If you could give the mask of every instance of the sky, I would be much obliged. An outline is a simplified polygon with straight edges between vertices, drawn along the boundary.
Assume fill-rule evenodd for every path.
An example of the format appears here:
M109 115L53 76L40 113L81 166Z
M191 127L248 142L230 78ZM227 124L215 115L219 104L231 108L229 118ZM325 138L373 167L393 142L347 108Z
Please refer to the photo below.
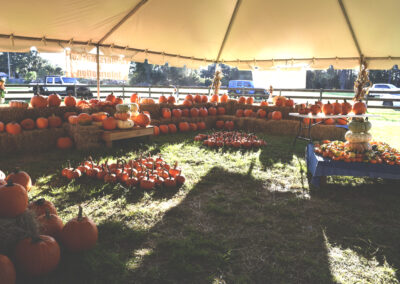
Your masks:
M58 65L60 67L65 70L65 54L63 53L40 53L39 55L43 58L47 60L52 64L54 65Z

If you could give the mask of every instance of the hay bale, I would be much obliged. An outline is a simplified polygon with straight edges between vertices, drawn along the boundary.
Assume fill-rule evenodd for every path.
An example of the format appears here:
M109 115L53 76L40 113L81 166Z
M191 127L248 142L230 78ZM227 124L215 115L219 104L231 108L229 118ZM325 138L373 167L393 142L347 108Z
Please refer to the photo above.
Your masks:
M35 235L39 232L39 227L38 223L36 219L36 215L30 210L26 210L23 214L14 218L0 218L0 254L10 255L14 250L17 243L21 240L27 237Z
M84 150L103 146L102 145L102 141L101 137L103 130L99 126L93 125L73 125L68 123L64 123L63 127L67 132L70 137L74 140L76 148L80 150Z
M4 154L16 152L43 152L56 147L56 142L59 137L65 136L65 130L62 128L51 128L49 129L36 129L27 131L23 131L18 135L11 135L7 133L0 133L0 153L4 153Z
M157 119L161 118L160 117L160 113L161 107L160 109L160 104L141 104L140 107L140 112L147 111L149 112L151 117Z
M20 108L0 107L0 121L7 123L13 121L19 122L27 118L30 118L35 120L39 117L48 117L54 114L63 118L66 111L67 112L75 112L80 113L82 110L76 107L71 107L62 106L58 107L34 108L24 109Z

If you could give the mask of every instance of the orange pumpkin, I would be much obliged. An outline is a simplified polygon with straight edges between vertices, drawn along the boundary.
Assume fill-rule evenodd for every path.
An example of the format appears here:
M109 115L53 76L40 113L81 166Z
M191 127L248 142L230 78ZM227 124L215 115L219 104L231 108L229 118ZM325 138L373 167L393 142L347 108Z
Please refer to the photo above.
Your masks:
M151 98L144 98L141 100L141 104L155 104L155 101Z
M344 102L342 104L342 109L341 114L343 114L344 115L349 113L352 109L352 105L345 100L347 99L344 99Z
M217 109L214 107L210 107L208 110L208 114L211 116L213 116L217 115Z
M201 103L202 101L202 97L198 94L196 95L195 95L194 99L195 103Z
M254 98L252 97L248 97L246 100L246 104L252 105L254 102Z
M167 100L169 102L167 103L174 104L175 104L176 100L174 96L170 95Z
M265 118L267 114L267 112L266 111L262 109L258 109L257 114L257 116L261 118Z
M129 119L131 117L131 113L129 112L116 112L114 115L115 118L119 120L125 121Z
M64 98L64 104L67 106L72 107L76 106L76 101L75 97L74 97L70 94Z
M160 125L159 128L161 133L163 134L167 134L169 133L169 129L168 125Z
M325 125L334 125L335 124L335 120L331 118L327 119L325 119L324 122Z
M104 120L106 117L107 119L108 114L105 112L96 112L98 113L94 113L90 116L92 116L93 121L100 122Z
M236 116L239 117L243 117L244 115L244 110L242 109L238 109L236 112Z
M191 100L186 100L186 98L183 102L183 104L184 106L189 108L192 107L193 103Z
M177 118L180 118L182 115L182 110L180 109L173 109L172 111L172 115Z
M338 100L335 101L337 102L335 102L332 104L334 109L333 114L336 115L340 114L342 111L342 104L338 102Z
M133 93L135 94L132 94L130 98L130 102L133 103L139 104L140 98L137 93Z
M337 124L342 125L347 125L348 123L347 119L345 118L339 118L336 120Z
M145 127L149 125L150 123L150 117L147 115L143 113L141 113L135 117L134 120L135 125L137 125L141 127Z
M177 128L175 124L168 124L168 128L170 133L176 133L177 132Z
M167 98L163 95L162 94L159 98L159 104L165 103L169 103L168 102Z
M210 102L213 102L218 103L220 98L219 98L218 94L215 94L211 96Z
M21 133L21 126L16 122L9 122L11 123L7 123L5 128L7 133L14 135L17 135Z
M274 120L281 120L282 118L282 113L279 111L275 111L273 112L272 113L271 119L272 118Z
M266 101L262 101L260 105L261 106L268 106L268 102Z
M116 99L115 94L114 96L113 91L111 94L107 95L106 100L107 101L112 102L110 103L114 103Z
M190 127L188 122L180 122L179 125L179 130L182 132L186 132L190 130Z
M38 129L44 129L48 128L49 123L47 118L41 117L40 117L36 119L36 125Z
M158 136L160 134L160 130L158 126L154 126L153 130L153 134L154 136Z
M274 104L277 106L285 106L286 104L286 98L283 96L275 96L273 99Z
M73 144L73 142L71 138L69 137L59 137L57 140L57 147L60 149L67 149L72 148Z
M8 257L0 254L0 279L2 279L2 283L7 284L14 284L16 281L16 271L14 265Z
M334 108L332 104L330 104L329 100L328 103L323 105L322 107L322 111L325 115L329 115L333 114L334 110Z
M31 102L32 107L37 108L42 108L47 107L48 102L47 101L46 97L42 96L38 94L36 94L31 98Z
M60 117L53 114L52 116L48 117L48 123L50 128L56 128L61 127L62 123L62 121Z
M28 103L24 101L17 100L13 100L9 102L9 107L14 108L22 108L27 109L29 107L29 103Z
M65 112L64 115L64 119L68 121L69 116L73 115L77 115L77 113L75 112Z
M189 126L190 126L190 130L193 131L197 131L198 128L196 123L190 123Z
M197 124L198 130L205 130L207 128L205 123L203 120L202 122L198 122Z
M0 132L3 132L5 130L5 126L3 122L0 121Z
M52 94L47 98L48 102L48 105L51 107L56 107L60 106L61 102L61 97L57 94Z
M217 110L217 114L220 115L224 115L226 111L224 107L218 107Z
M222 102L220 103L224 103L228 102L229 96L227 94L223 94L221 97L220 101Z
M17 183L13 183L13 181L9 180L6 185L0 185L0 218L9 217L7 218L15 217L23 213L26 209L28 205L28 195L26 189L21 185Z
M203 103L207 103L208 101L208 96L204 95L202 95L201 98L201 102Z
M288 107L294 107L294 101L295 100L289 99L285 101L285 106Z
M92 119L91 115L90 115L86 113L82 113L78 115L78 123L81 125L90 125L92 123Z
M242 96L238 99L238 103L243 104L247 103L246 102L246 98L243 96Z
M192 95L191 94L187 94L189 95L186 95L185 100L188 100L193 101L194 99Z
M123 104L124 102L122 98L121 97L117 97L114 102L115 105L119 104Z
M112 130L116 129L117 125L117 123L116 119L112 117L109 117L107 118L102 121L103 127L106 130Z
M33 119L32 119L29 118L25 119L20 123L23 129L26 130L31 130L35 128L35 121L34 123Z
M68 118L68 122L71 124L76 125L78 124L78 116L76 115L70 115Z
M354 103L353 107L352 108L352 112L357 115L365 114L367 109L366 104L360 100L358 102Z
M244 115L245 117L249 117L253 116L253 110L251 109L245 109L244 111Z
M162 112L162 117L166 119L170 119L172 114L171 115L171 110L168 108L164 108L160 111Z
M199 115L199 109L195 108L191 108L190 111L191 118L192 117L198 117Z

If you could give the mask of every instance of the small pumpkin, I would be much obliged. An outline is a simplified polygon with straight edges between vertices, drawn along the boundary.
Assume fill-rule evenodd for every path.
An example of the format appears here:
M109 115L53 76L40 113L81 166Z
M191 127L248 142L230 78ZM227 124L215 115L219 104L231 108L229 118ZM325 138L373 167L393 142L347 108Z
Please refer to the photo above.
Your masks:
M367 109L367 107L365 103L360 100L358 102L354 103L353 107L352 108L352 112L357 115L365 114Z
M47 118L41 117L40 117L36 119L36 127L39 129L44 129L48 128L49 123Z
M30 106L29 105L27 102L19 100L13 100L9 102L9 107L14 108L21 108L26 109Z
M175 104L176 100L174 96L170 95L167 99L168 103L171 104Z
M114 103L116 99L116 98L113 92L110 93L112 94L107 95L106 100L107 101L112 102L110 103Z
M179 125L179 130L182 132L186 132L190 130L190 127L188 122L180 122Z
M158 136L160 134L160 130L158 126L154 126L153 130L153 134L154 136Z
M190 108L192 107L193 103L191 100L186 100L186 98L183 102L183 106Z
M218 94L213 94L210 99L210 102L218 103L220 99Z
M92 119L91 115L90 115L86 113L82 113L78 115L78 123L81 125L88 125L92 124Z
M19 184L13 183L10 179L5 185L0 185L0 217L5 218L12 218L17 216L23 213L26 209L28 205L28 196L27 192L23 186Z
M194 98L194 102L197 103L201 103L202 101L202 99L200 95L198 94L196 94Z
M173 109L172 112L172 116L178 118L180 118L182 115L182 110L180 109ZM167 117L164 117L164 114L163 117L165 118Z
M23 129L26 130L30 130L34 129L36 124L35 123L33 119L28 118L23 120L22 120L20 124Z
M208 110L204 107L200 109L199 114L201 117L207 117L208 115Z
M1 283L6 284L14 284L16 281L16 271L14 265L8 257L0 254L0 275Z
M342 104L342 109L341 114L345 115L349 113L352 109L352 105L345 100L347 99L344 99L344 102Z
M220 99L221 103L227 103L229 99L229 96L227 94L223 94Z
M41 198L29 203L28 208L28 209L32 211L37 215L35 216L40 216L46 213L46 211L49 211L50 215L51 214L57 215L57 211L56 208L52 202L45 199L45 198ZM71 171L73 170L71 167Z
M333 114L334 110L334 108L332 104L330 104L329 100L328 103L323 105L322 107L322 111L325 115L329 115Z
M257 112L257 116L260 118L265 118L267 116L267 112L265 110L261 109L260 108Z
M107 118L102 121L103 127L106 130L113 130L117 128L117 121L116 119L112 117L109 117Z
M115 118L119 120L124 121L128 120L131 116L131 113L129 112L116 112L114 115Z
M38 236L26 238L20 241L17 245L15 251L15 255L16 265L19 270L26 274L30 276L39 276L47 274L52 271L58 266L60 259L60 248L58 244L53 237L44 235L38 235Z
M64 104L67 106L72 107L76 106L76 101L75 97L74 97L70 94L64 98Z
M204 95L202 95L201 98L201 102L203 103L207 103L208 101L208 96Z
M132 94L130 98L130 102L133 103L139 104L140 100L140 98L138 94L137 93L133 93L135 94Z
M160 124L159 129L162 134L167 134L169 133L169 129L168 125L161 125Z
M254 98L252 97L248 97L246 100L246 104L251 105L254 103Z
M218 107L217 110L217 114L220 115L225 115L226 111L224 107Z
M69 137L59 137L57 140L57 148L62 149L69 149L73 147L73 142L71 138Z
M335 101L337 102L335 102L332 104L333 108L333 114L336 115L340 114L342 111L342 104L338 102L338 100Z
M208 110L208 114L211 116L213 116L217 115L217 109L214 107L210 107Z
M32 186L32 183L31 178L28 173L27 173L16 168L16 169L7 176L5 180L8 182L9 181L19 184L23 186L27 192L29 192Z
M56 107L60 106L61 102L61 97L57 94L54 93L54 94L49 95L47 99L48 103L49 106L52 107Z
M199 109L197 108L191 108L190 111L190 116L193 117L198 117L199 115Z
M159 104L161 104L168 103L168 102L167 98L163 95L162 94L159 98Z
M199 122L197 123L198 129L199 130L203 130L207 129L207 127L204 121Z
M53 114L53 115L48 117L48 124L50 128L56 128L61 127L62 123L62 121L60 117Z
M244 110L242 109L237 109L236 111L236 115L235 113L236 117L243 117L244 115Z
M168 124L168 128L170 133L172 133L172 134L177 132L177 128L175 124Z
M17 135L21 133L21 126L16 122L9 122L11 123L7 123L5 128L7 133L11 134L12 135Z
M141 100L141 104L147 105L151 105L155 104L155 101L151 98L144 98Z
M282 118L282 113L279 111L275 111L273 112L272 113L271 119L272 118L274 120L281 120Z
M277 106L285 106L286 104L286 97L282 96L275 96L274 98L273 96L273 101L276 107Z
M0 132L4 132L5 128L5 127L4 123L0 121Z
M92 120L96 122L101 122L105 119L107 118L108 114L109 113L103 112L96 112L98 113L94 113L90 116L92 116Z
M141 127L145 127L149 125L150 123L150 117L147 115L143 113L141 113L135 117L134 120L135 125L137 125Z
M83 217L83 210L81 206L79 206L78 216L67 222L63 228L61 235L61 239L63 243L67 249L73 252L78 252L88 250L95 246L98 238L98 230L96 225L91 219L87 217Z

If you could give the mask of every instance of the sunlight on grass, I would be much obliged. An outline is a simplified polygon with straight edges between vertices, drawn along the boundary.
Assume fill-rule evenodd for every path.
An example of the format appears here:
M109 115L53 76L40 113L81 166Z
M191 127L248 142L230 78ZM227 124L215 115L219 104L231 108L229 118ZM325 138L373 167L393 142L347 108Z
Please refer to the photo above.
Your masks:
M142 248L135 250L133 253L133 258L127 264L127 269L131 270L139 268L142 264L142 263L145 258L145 257L149 256L153 253L153 249L151 248Z
M396 277L396 269L389 265L386 260L381 264L377 261L376 257L367 258L349 248L345 249L339 246L336 246L330 243L324 232L325 243L328 253L328 258L331 272L335 282L340 283L400 283Z

